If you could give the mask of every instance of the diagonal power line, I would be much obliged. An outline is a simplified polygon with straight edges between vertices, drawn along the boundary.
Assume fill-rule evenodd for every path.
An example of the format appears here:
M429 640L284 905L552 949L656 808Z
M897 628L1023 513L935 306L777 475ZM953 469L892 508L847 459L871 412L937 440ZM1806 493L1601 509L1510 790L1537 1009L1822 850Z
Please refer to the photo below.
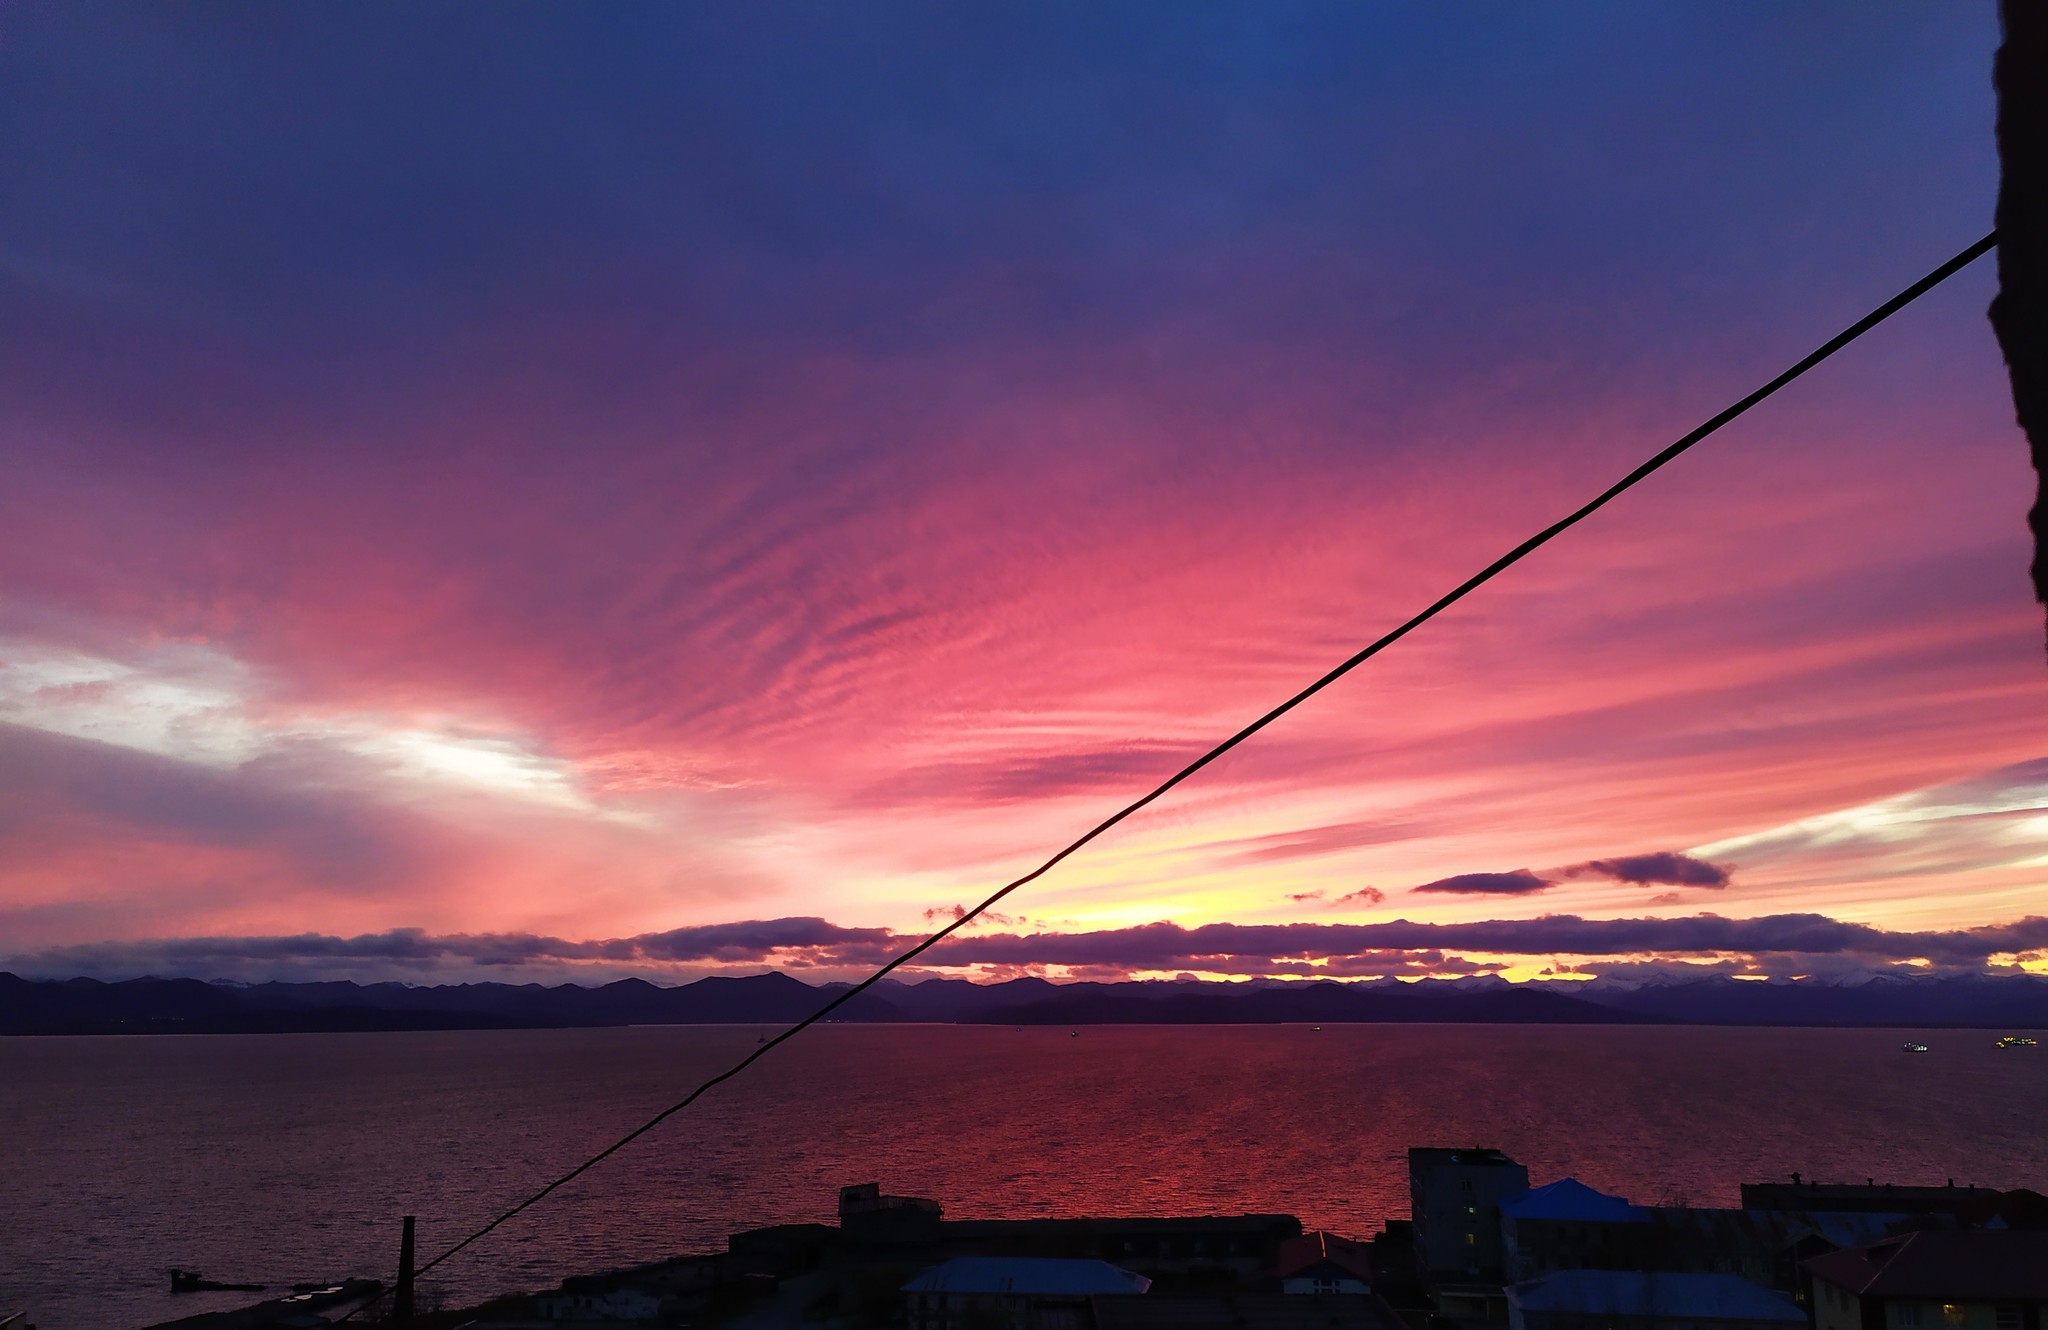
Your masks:
M417 1274L427 1273L660 1125L720 1084L733 1079L776 1048L827 1017L897 969L927 951L1020 888L1032 882L1308 700L1609 503L1995 247L1998 235L1994 230L1835 335L1782 373L1650 457L1582 506L1520 543L1409 619L1343 661L1072 841L1031 871L1001 887L972 908L824 1003L818 1010L758 1046L726 1070L706 1080L684 1097L422 1265ZM339 1319L346 1320L376 1302L373 1298Z

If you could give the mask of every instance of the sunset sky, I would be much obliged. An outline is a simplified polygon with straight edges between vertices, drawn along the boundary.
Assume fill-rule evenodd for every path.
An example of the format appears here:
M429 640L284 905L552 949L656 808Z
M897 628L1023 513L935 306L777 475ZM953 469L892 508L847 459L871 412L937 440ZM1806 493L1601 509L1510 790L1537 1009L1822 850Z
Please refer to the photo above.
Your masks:
M0 6L0 968L35 975L679 980L720 968L842 978L1019 872L1990 229L1993 4L1340 4L98 5ZM1996 273L1988 259L930 955L969 975L1622 973L1686 962L1760 974L2048 965L2048 669L2026 577L2030 473L1985 312Z

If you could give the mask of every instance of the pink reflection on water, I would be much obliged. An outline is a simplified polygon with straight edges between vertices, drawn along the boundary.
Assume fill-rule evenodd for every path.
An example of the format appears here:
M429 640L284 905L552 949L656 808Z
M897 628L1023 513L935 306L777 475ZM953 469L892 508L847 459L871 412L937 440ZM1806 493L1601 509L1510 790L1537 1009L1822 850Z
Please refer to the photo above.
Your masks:
M2048 1095L2048 1060L1999 1055L1982 1032L1918 1032L1930 1055L1899 1058L1900 1031L1332 1025L1327 1027L1090 1027L840 1026L820 1028L450 1263L434 1280L453 1303L515 1288L548 1288L566 1274L721 1245L731 1230L778 1222L832 1220L838 1185L868 1180L942 1201L951 1217L1286 1212L1343 1235L1364 1236L1407 1209L1404 1151L1413 1144L1496 1145L1524 1160L1537 1180L1567 1175L1644 1202L1734 1203L1737 1183L1789 1175L2048 1187L2048 1144L2021 1108ZM0 1302L28 1307L45 1330L111 1330L240 1302L238 1295L169 1296L163 1271L172 1264L272 1285L358 1273L389 1277L402 1213L420 1215L422 1253L432 1254L646 1118L758 1037L753 1027L664 1027L615 1030L14 1040L0 1043L0 1118L14 1124L0 1183L37 1222L0 1230Z

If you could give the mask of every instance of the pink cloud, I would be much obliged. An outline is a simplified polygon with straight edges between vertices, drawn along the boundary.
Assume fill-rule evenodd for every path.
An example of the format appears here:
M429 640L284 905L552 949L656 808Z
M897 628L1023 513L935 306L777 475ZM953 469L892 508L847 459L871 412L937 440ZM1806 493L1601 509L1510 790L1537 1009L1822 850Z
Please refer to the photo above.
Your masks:
M17 191L56 221L13 243L0 545L0 716L37 735L140 722L180 681L151 674L167 642L215 652L236 674L220 700L242 747L192 761L169 733L148 762L37 749L18 768L34 787L0 829L0 902L49 941L255 928L622 937L761 912L907 928L936 903L979 898L1590 493L1951 249L1990 167L1931 126L1981 125L1987 88L1934 88L1918 48L1889 67L1930 95L1830 112L1919 165L1849 178L1764 130L1800 108L1745 96L1754 137L1685 141L1794 190L1800 226L1758 233L1751 199L1695 198L1678 230L1615 221L1723 173L1680 170L1665 138L1646 156L1613 105L1566 136L1542 116L1417 131L1371 80L1257 104L1289 151L1240 153L1212 78L1180 85L1195 144L1138 143L1123 71L1079 103L1115 132L1031 142L977 94L941 126L792 127L703 70L721 128L664 145L702 187L678 198L606 153L561 152L555 189L490 175L504 124L545 153L561 118L508 106L400 152L362 150L308 174L245 123L210 120L239 45L200 28L204 88L169 73L162 145L163 172L111 171L53 141L42 188ZM1554 879L1543 901L1588 917L1640 908L1655 874L1616 847L1677 854L2036 759L2044 683L2024 573L2024 465L1982 315L1990 277L1974 271L1017 898L1034 919L1274 919L1309 902L1378 906L1356 883L1429 884L1432 920L1469 923L1488 898L1442 887L1489 865L1610 865ZM1772 842L1714 897L1731 912L1832 912L1915 925L1932 900L1963 924L2007 918L2024 876L2006 830L1953 819L1939 837ZM305 733L461 736L547 771L553 804L497 787L437 785ZM7 691L16 645L137 674ZM43 124L88 126L110 101L65 86ZM1906 208L1872 206L1863 180L1940 179ZM193 154L285 212L228 208ZM1579 115L1583 89L1549 88L1557 115ZM1923 20L1951 52L1983 36Z

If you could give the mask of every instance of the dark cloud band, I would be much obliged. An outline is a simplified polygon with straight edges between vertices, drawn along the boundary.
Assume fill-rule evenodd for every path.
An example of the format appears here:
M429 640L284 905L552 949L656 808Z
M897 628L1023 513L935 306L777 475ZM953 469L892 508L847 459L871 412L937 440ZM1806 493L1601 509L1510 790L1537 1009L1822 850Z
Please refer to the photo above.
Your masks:
M1680 853L1671 851L1590 860L1562 870L1565 877L1602 876L1633 885L1661 885L1718 889L1729 885L1731 878L1727 868Z
M1879 965L1916 960L1949 967L1981 967L1996 957L2048 951L2048 917L2031 916L2011 923L1948 931L1893 931L1813 914L1785 914L1742 919L1703 914L1684 918L1587 919L1570 915L1443 924L1401 920L1362 924L1182 925L1165 922L1083 933L992 933L955 936L925 960L931 968L1052 966L1121 972L1194 970L1221 973L1382 973L1422 964L1441 972L1463 955L1620 958L1831 957ZM561 967L567 974L593 963L626 968L769 966L805 970L852 970L880 964L915 939L884 928L846 928L814 916L689 927L619 939L576 941L525 933L432 935L410 928L344 938L320 934L267 937L219 937L88 944L5 958L0 964L36 976L125 973L243 975L317 964L329 969L448 971L472 967Z
M1557 884L1552 880L1540 877L1525 868L1509 872L1481 872L1456 875L1422 884L1412 889L1419 893L1520 895L1538 893Z

